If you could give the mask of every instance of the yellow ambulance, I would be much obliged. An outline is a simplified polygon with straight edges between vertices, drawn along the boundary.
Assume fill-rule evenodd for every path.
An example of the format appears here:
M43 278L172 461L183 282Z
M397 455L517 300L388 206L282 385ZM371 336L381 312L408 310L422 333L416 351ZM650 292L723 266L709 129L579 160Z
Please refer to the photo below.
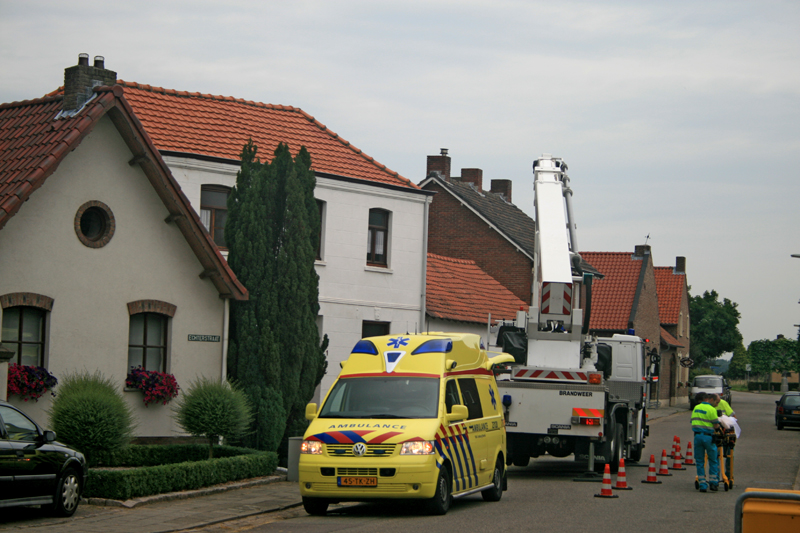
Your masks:
M423 335L394 335L366 338L356 344L318 411L316 404L309 404L305 413L310 423L302 441L299 465L299 483L305 509L311 515L324 515L330 503L345 501L367 501L387 498L424 500L432 514L446 514L453 499L480 492L486 501L499 501L505 486L506 439L501 402L492 370L494 365L514 361L513 356L503 353L486 353L478 335L458 333L432 333Z

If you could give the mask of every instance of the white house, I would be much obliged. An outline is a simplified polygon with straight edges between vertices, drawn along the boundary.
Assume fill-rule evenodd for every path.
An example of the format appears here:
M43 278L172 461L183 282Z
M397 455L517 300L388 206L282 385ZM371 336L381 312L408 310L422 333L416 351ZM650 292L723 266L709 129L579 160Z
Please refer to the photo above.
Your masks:
M85 55L78 66L67 69L65 95L0 105L0 306L3 346L13 352L12 363L43 366L58 378L75 371L97 371L119 382L121 390L131 365L172 373L183 387L201 375L214 378L225 376L228 301L248 296L211 239L127 101L122 87L113 85L114 73L103 68L102 57L91 67ZM167 404L144 406L141 392L125 390L124 395L138 417L138 436L169 437L180 433ZM10 399L46 426L50 395L46 395L36 403Z
M211 236L226 254L223 231L227 196L236 179L242 148L250 138L255 143L261 160L270 159L279 142L287 144L294 156L303 146L309 151L317 181L315 194L323 217L316 271L320 278L319 290L320 314L318 320L320 333L329 335L328 372L320 387L324 393L339 373L339 363L347 358L353 346L362 336L420 331L425 318L425 295L427 214L432 192L421 190L417 185L369 157L302 110L288 106L265 104L226 97L178 91L119 81L126 98L191 203L199 213Z

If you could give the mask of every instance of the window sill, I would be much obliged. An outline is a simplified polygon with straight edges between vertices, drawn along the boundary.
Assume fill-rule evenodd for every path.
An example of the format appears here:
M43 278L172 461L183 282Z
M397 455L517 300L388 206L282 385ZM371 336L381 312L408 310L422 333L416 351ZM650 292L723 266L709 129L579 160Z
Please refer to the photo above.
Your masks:
M393 274L393 271L387 267L382 267L376 266L366 265L364 269L365 271L386 274Z
M314 264L316 265L314 266L326 266L327 263L324 260L316 259Z

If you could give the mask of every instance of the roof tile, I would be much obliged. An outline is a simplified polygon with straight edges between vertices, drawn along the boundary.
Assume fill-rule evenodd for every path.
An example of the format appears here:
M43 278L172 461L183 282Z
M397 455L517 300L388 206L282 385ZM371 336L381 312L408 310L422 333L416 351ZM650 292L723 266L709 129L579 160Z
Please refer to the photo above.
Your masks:
M683 273L675 273L673 267L655 267L654 271L659 305L659 319L662 324L678 324L682 300L686 290L686 275Z
M528 309L526 304L493 278L480 269L474 261L450 258L428 253L427 276L426 311L429 316L442 319L485 324L490 313L494 319L513 318L520 307Z
M642 264L640 259L633 259L633 255L629 252L581 252L580 254L585 261L601 272L606 277L593 281L592 298L592 307L590 321L590 329L597 330L623 330L627 329Z

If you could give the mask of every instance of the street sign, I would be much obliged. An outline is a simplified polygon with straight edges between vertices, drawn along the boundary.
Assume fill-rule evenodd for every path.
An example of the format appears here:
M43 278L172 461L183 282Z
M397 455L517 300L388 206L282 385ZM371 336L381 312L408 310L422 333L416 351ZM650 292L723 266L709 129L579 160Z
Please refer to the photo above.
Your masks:
M220 342L220 335L206 335L188 334L188 341L211 342Z
M746 364L746 366L745 370L748 372L752 371L751 364Z

